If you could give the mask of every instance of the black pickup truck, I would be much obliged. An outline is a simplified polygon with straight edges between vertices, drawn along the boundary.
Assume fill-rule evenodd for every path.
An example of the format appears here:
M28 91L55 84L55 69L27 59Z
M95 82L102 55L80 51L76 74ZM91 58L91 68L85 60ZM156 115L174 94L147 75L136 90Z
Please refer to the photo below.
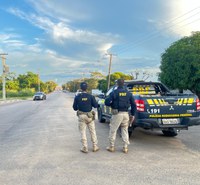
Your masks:
M193 94L172 93L165 85L159 82L130 81L125 81L125 87L133 94L135 101L137 111L136 111L134 123L129 128L129 136L131 135L135 127L140 127L146 129L158 129L162 130L163 134L166 136L176 136L178 130L184 129L188 129L188 126L192 125L191 119L196 117L197 121L200 114L200 102L197 96ZM112 115L111 114L111 108L104 105L105 99L101 98L98 102L98 121L103 122L110 119ZM106 94L107 97L117 86L112 86ZM194 126L198 124L193 121Z

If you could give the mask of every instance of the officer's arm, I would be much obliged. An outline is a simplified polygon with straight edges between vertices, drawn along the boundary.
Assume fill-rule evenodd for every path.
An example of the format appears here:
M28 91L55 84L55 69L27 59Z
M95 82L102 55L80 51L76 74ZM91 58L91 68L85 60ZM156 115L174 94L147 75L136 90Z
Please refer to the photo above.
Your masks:
M75 97L73 105L73 108L76 112L78 110L77 97Z
M111 105L113 101L113 96L114 98L113 94L114 96L113 92L111 93L110 94L105 100L105 105L107 106L111 106Z
M98 106L98 104L94 96L92 96L92 107L97 108Z
M130 98L131 110L131 115L134 116L136 111L136 106L134 98L132 94L130 94Z

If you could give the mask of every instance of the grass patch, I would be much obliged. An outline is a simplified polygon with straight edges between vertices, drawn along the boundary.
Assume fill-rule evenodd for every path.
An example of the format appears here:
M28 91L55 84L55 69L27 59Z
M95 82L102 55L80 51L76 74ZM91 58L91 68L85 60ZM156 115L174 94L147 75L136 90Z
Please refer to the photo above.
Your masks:
M20 99L25 100L33 97L33 96L35 92L31 89L23 89L25 90L17 91L7 91L6 94L6 99L10 100L15 99ZM0 91L0 100L2 100L2 91Z

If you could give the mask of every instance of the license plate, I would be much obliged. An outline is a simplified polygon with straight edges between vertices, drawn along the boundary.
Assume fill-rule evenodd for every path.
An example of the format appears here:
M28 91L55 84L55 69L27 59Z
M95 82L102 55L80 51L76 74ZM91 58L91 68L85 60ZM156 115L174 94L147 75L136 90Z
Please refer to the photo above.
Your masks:
M175 118L171 119L162 119L162 123L167 125L168 124L179 124L180 123L180 119L176 118L178 119L173 119Z

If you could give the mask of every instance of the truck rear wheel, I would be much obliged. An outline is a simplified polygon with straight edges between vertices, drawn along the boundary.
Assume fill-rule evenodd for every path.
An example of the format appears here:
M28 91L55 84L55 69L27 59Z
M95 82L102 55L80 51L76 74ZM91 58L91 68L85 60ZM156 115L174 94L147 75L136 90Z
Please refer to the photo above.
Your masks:
M130 138L133 132L134 131L128 131L129 137Z
M105 123L106 119L104 118L103 117L101 108L99 108L97 109L98 113L98 118L99 122L104 123Z
M177 136L178 135L177 130L173 128L170 128L166 130L162 130L162 131L164 135L164 136L173 137Z

